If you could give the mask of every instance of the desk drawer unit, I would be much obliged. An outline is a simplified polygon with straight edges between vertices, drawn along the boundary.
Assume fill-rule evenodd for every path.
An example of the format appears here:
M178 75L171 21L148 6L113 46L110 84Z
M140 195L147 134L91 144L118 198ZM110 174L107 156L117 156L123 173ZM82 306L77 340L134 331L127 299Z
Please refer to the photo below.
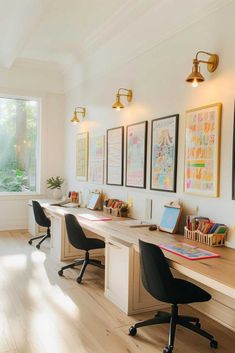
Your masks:
M130 275L130 269L132 266L133 249L132 245L109 237L106 241L105 262L105 296L115 304L123 311L128 314L129 310L131 280Z

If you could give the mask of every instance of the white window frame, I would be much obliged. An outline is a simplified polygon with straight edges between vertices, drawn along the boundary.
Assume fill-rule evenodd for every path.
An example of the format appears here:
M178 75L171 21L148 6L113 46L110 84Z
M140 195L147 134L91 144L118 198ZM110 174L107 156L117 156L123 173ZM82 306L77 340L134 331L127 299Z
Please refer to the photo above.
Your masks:
M12 99L31 100L37 101L39 105L39 110L37 126L37 131L36 152L37 159L36 166L36 191L32 192L33 191L27 192L0 192L0 199L4 199L6 196L8 200L11 195L13 199L14 198L28 199L28 195L30 199L32 195L40 195L41 193L41 174L42 168L41 169L42 160L41 162L42 151L41 153L42 147L42 142L41 144L42 138L42 99L39 97L29 96L15 95L3 93L0 93L0 98Z

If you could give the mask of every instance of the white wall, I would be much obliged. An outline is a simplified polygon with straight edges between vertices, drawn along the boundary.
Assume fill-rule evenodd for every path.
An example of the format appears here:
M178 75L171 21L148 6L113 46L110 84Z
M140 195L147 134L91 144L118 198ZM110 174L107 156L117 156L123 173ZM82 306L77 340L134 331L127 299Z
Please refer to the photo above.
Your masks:
M111 197L118 197L125 200L132 198L134 203L133 216L143 218L143 205L147 197L153 199L153 220L159 223L163 210L163 204L174 199L180 199L183 203L186 213L192 213L199 206L199 214L207 216L218 222L223 222L231 227L235 222L235 201L231 201L232 167L232 150L233 116L235 77L235 43L234 39L235 27L234 17L235 9L235 4L232 2L218 11L211 14L159 44L146 51L141 52L139 47L138 54L134 58L129 55L129 59L119 53L118 40L109 41L87 60L80 64L74 72L83 72L82 76L74 76L71 88L66 95L66 149L65 168L68 189L101 188ZM84 131L90 131L90 136L98 136L106 133L106 129L141 121L169 115L176 113L180 113L177 190L177 194L153 191L149 191L150 131L149 127L148 145L147 186L146 191L123 187L102 186L76 181L75 174L75 137L77 132ZM185 110L221 101L223 105L222 128L220 198L210 198L186 195L183 191L184 151L184 116ZM214 74L207 73L206 68L202 66L203 75L207 78L196 90L184 82L185 78L191 71L192 60L197 50L205 50L220 54L220 65ZM120 112L112 111L111 106L114 100L116 91L119 87L131 88L134 93L134 101L125 109ZM69 118L73 111L74 107L79 105L87 107L88 117L78 126L69 125ZM121 50L123 51L131 45L130 37L124 35L120 39L122 43ZM230 246L235 246L235 235L231 229L229 237ZM76 77L78 86L74 87L74 82ZM146 38L149 36L146 30Z
M50 70L44 68L35 67L28 63L28 65L19 64L8 70L4 69L0 69L0 95L3 94L34 97L39 97L41 101L41 189L40 194L34 195L21 195L13 194L9 196L0 194L0 230L13 229L27 229L27 206L28 200L34 197L40 197L46 193L46 179L51 176L64 175L64 121L63 123L64 110L63 80L61 76Z

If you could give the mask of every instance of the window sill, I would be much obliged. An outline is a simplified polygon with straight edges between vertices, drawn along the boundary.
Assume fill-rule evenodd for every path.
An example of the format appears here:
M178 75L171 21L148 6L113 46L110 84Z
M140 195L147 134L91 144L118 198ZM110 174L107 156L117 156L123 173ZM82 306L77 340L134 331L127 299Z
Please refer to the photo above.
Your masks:
M23 193L11 192L13 193L0 193L0 201L2 201L9 200L7 201L14 200L29 200L35 197L40 198L46 198L46 196L45 194L37 193L38 192L25 193L21 192Z

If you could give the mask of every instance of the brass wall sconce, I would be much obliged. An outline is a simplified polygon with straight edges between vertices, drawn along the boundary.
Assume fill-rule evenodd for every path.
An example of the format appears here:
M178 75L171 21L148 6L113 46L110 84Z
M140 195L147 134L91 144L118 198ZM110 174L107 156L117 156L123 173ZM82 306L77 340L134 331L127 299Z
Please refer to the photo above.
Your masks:
M121 96L125 96L126 97L128 102L130 102L132 101L133 93L131 89L119 88L117 93L116 96L116 100L114 104L113 103L112 108L116 109L118 111L123 108L124 108L124 106L121 102L120 98ZM128 92L126 93L120 93L123 91Z
M83 107L76 107L74 111L74 113L72 119L70 121L74 124L76 124L80 122L78 115L79 114L84 118L86 114L86 109Z
M192 73L186 78L186 82L192 83L192 87L197 87L198 85L198 83L203 82L205 79L201 73L200 72L200 68L199 64L204 63L202 64L207 64L207 70L212 73L213 72L215 71L218 66L219 62L219 57L217 54L213 54L203 51L198 51L196 55L195 59L193 59L193 64ZM198 59L199 54L204 54L208 56L210 56L209 57L208 61Z

